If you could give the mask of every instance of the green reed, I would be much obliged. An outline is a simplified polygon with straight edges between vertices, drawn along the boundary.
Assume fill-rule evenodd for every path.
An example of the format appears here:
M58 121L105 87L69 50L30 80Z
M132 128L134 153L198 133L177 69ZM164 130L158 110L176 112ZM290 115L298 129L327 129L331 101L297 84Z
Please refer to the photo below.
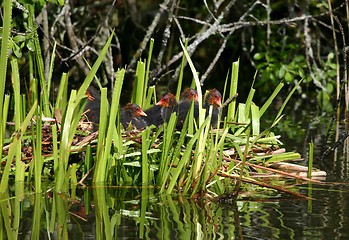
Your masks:
M101 88L101 97L100 120L97 140L80 148L73 146L74 138L81 132L77 130L86 101L86 92L105 56L112 39L112 34L79 89L68 92L68 75L63 72L56 100L51 104L49 96L55 54L53 52L47 80L44 76L41 51L36 31L33 29L35 48L35 52L30 55L29 67L30 71L30 88L32 99L20 95L20 78L16 61L11 61L13 79L14 99L15 113L15 136L20 136L17 141L14 136L6 160L7 161L3 172L8 172L2 180L3 190L10 174L10 162L16 158L16 179L30 181L34 177L36 193L42 191L43 172L48 173L51 167L55 182L54 188L58 192L68 192L69 185L76 186L82 173L77 170L81 167L83 174L90 174L93 184L103 184L130 182L146 185L156 184L161 192L172 193L179 190L192 196L209 190L222 194L226 189L226 181L219 176L223 162L223 151L233 147L241 160L246 161L253 147L258 144L278 143L276 137L271 134L270 129L262 131L260 127L261 118L283 86L279 85L260 109L253 101L256 90L252 86L245 102L238 103L234 100L227 106L229 115L224 119L219 118L225 124L221 129L219 125L215 130L211 126L212 108L206 110L203 106L204 93L201 88L197 71L185 47L187 43L181 45L184 53L176 92L178 99L182 90L183 72L187 61L193 75L192 85L196 88L199 96L198 107L198 119L194 118L194 104L193 102L181 131L176 130L177 115L172 113L170 120L159 128L149 127L143 131L129 135L122 127L119 120L120 98L126 69L119 69L116 74L111 102L108 101L106 88ZM149 48L149 54L146 62L139 60L137 64L135 84L132 95L132 101L144 108L156 103L156 86L148 86L152 50L154 43L152 39ZM30 122L29 116L35 115L36 123L31 125L32 135L28 137L33 147L33 164L21 163L21 143ZM47 157L42 155L42 129L49 123L43 122L44 118L55 116L56 123L49 125L52 135L52 155ZM239 60L232 63L231 76L226 75L224 93L234 96L237 92L239 69ZM87 152L87 161L73 165L70 161L72 151ZM276 161L296 157L296 154L286 154L267 158L252 157L252 161ZM24 120L20 117L25 115L25 103L33 104L39 98L41 103L34 104L35 110ZM244 175L244 167L236 168L232 162L228 168L228 174L232 173ZM2 118L7 117L8 102L4 101ZM279 112L271 128L282 118ZM34 28L33 18L29 18L29 25ZM7 126L2 122L2 133ZM28 177L24 174L29 165ZM43 89L39 94L38 89Z

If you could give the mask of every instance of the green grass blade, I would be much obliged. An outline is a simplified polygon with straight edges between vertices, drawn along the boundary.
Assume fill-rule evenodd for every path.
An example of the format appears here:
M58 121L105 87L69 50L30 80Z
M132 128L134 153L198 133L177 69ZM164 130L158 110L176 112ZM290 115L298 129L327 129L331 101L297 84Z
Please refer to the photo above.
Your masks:
M17 59L13 58L15 59L11 59L12 75L12 82L14 94L14 105L15 105L14 109L14 113L15 129L20 129L21 119L21 106L20 85L20 78L18 64ZM16 154L16 169L15 180L19 182L24 180L25 179L21 179L21 176L23 164L21 162L21 146L20 143L17 147Z
M259 135L260 133L260 112L258 106L257 106L254 104L252 104L251 107L251 115L252 131L252 135L255 136Z
M141 61L138 61L136 71L136 75L135 86L133 89L133 93L132 102L137 104L142 107L144 107L143 104L143 98L144 100L143 94L145 91L146 86L144 85L145 75L145 63Z
M268 109L272 102L283 87L284 85L283 83L279 83L277 87L275 89L271 95L263 105L260 110L260 116L261 118L267 109Z
M148 186L149 182L149 171L148 156L147 151L149 146L148 142L150 135L150 130L151 129L147 128L142 132L142 171L142 186Z
M4 119L4 112L3 114L4 108L4 94L6 78L8 62L9 52L10 36L11 32L12 10L12 0L4 0L2 4L3 8L3 14L2 19L3 23L2 32L1 44L0 61L0 103L1 101L0 108L0 121L1 125L0 130L0 149L2 149L4 141L5 135L5 130L4 125L5 127L7 119ZM2 154L1 157L2 159Z
M37 106L37 102L35 102L28 114L26 118L24 120L20 128L21 129L16 130L16 131L12 137L12 142L11 142L7 158L7 160L2 176L0 186L0 193L4 193L6 192L8 188L8 184L10 168L13 159L17 151L18 145L22 144L21 143L22 137L24 134L36 110Z
M234 96L236 93L237 95L238 78L239 68L239 60L237 61L232 63L232 72L230 85L229 96ZM228 105L227 120L229 122L233 122L235 118L236 101L234 101Z
M274 125L276 120L277 122L280 117L284 109L291 97L295 91L299 86L302 83L303 79L301 79L293 88L287 96L279 110L272 125Z
M49 92L47 79L45 79L44 60L43 62L41 47L40 42L36 28L37 29L34 18L35 14L34 5L27 5L29 9L29 15L28 22L29 26L33 32L33 38L35 49L35 57L37 69L37 72L39 76L41 91L42 104L41 105L43 108L43 115L48 117L51 116L50 104L49 99Z
M143 100L143 107L145 107L148 105L145 105L146 100L147 96L147 91L149 79L150 72L150 68L152 55L154 44L154 39L152 38L150 39L149 48L147 62L146 66L145 79L144 83Z
M180 95L182 88L183 79L184 69L186 61L186 58L184 54L183 54L179 76L177 84L176 96L176 100L179 101ZM188 39L186 39L184 45L185 49L187 48L188 44Z
M308 167L307 178L311 179L312 178L312 174L313 158L314 148L314 144L312 141L310 144L309 142L309 146Z
M116 126L115 125L119 109L119 102L125 73L125 69L122 69L117 72L113 95L109 118L108 129L106 135L105 146L101 155L98 159L96 164L99 165L95 167L98 169L95 173L93 181L97 184L97 182L102 184L105 183L107 171L108 162L110 157L110 153L113 140L117 143L121 141L121 136L117 134L114 134ZM122 149L118 149L120 156L122 153Z

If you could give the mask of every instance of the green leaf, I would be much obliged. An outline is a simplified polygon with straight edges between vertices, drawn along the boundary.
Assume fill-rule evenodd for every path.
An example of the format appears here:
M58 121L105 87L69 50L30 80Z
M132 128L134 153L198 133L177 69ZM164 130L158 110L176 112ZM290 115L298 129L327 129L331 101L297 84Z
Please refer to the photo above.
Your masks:
M35 49L34 41L31 39L30 38L27 42L26 47L27 45L28 50L33 52Z
M265 54L266 53L256 53L255 55L254 53L253 59L256 60L260 60L264 58Z
M289 73L291 72L286 72L285 77L286 82L291 83L292 82L294 78L293 74Z
M22 42L26 40L26 37L22 35L16 35L16 36L12 38L14 42L16 42L17 43Z

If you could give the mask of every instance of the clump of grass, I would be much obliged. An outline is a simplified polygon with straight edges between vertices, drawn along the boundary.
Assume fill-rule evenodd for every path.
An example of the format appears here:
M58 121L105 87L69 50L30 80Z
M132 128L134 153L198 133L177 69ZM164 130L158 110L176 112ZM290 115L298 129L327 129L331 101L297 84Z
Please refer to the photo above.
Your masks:
M58 192L69 192L69 185L81 184L89 175L94 185L117 184L128 182L145 186L156 185L161 193L181 192L194 197L210 192L215 197L233 189L244 188L239 184L249 175L250 167L249 162L265 164L299 158L299 154L285 153L261 156L256 156L255 151L265 152L277 148L280 142L270 129L281 120L283 108L296 88L289 94L270 128L262 131L260 127L261 118L283 86L282 82L260 109L253 101L255 90L252 86L245 102L237 103L235 99L227 106L228 110L225 118L219 117L224 124L214 129L211 125L212 107L206 110L203 106L204 93L201 87L196 69L185 47L187 43L181 44L184 54L176 92L178 100L182 88L184 63L188 62L193 75L193 85L198 93L198 118L194 119L194 103L190 109L181 131L176 129L177 116L174 112L168 121L159 128L149 127L142 131L123 130L119 123L120 97L125 73L125 69L119 69L116 74L111 104L107 99L107 89L101 87L101 101L100 120L98 134L92 134L79 127L85 123L81 117L86 99L85 93L94 78L112 40L111 35L79 89L68 92L68 76L63 72L57 98L51 103L48 95L51 91L51 78L53 70L54 53L52 57L49 77L45 80L40 45L35 31L34 34L35 51L30 62L33 77L30 82L33 99L20 95L20 77L16 60L11 61L12 70L15 113L15 126L11 139L5 139L4 135L10 98L6 95L0 109L1 124L0 141L1 148L7 140L8 152L2 158L2 162L6 161L5 167L2 171L0 190L5 191L10 176L14 172L16 181L24 181L31 182L34 175L34 188L36 192L42 192L42 183L45 178L54 178L54 189ZM152 50L154 42L152 39L147 60L138 60L135 87L132 94L132 101L145 108L156 102L156 88L148 86ZM237 92L239 68L239 60L232 63L231 76L227 75L223 93L228 93L228 97L236 96ZM23 154L22 147L24 137L33 150L31 162L26 163L21 160ZM72 153L82 153L86 153L86 162L71 163ZM6 67L8 47L5 39L2 40L1 61ZM32 105L25 119L25 102ZM1 77L6 77L6 68L0 65ZM51 148L44 147L44 139L49 139ZM9 26L5 26L3 36L8 36ZM29 23L35 30L33 20L29 17ZM8 9L4 12L5 20L8 13ZM241 164L235 164L235 160L240 160ZM11 164L15 158L16 165ZM35 123L31 121L35 115ZM51 122L45 122L48 117ZM26 168L30 174L25 174ZM5 6L9 6L6 0ZM38 89L42 90L39 94ZM43 134L44 129L47 133Z

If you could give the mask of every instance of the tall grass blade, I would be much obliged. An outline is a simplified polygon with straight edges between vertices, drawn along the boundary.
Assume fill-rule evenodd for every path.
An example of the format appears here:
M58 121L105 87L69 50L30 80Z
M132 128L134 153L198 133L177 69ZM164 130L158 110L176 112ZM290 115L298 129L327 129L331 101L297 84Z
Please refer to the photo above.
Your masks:
M43 115L48 117L51 116L50 104L49 99L49 95L48 82L46 78L45 80L45 72L44 65L40 43L40 42L37 31L37 27L34 19L35 15L34 4L29 4L31 5L27 5L29 9L29 15L28 22L29 26L33 33L33 38L35 49L35 59L37 68L37 72L39 76L41 91L41 105L43 109Z
M238 79L239 67L239 60L237 61L232 63L232 72L230 86L229 92L229 96L235 96L233 95L237 94ZM236 101L234 101L228 105L227 117L227 121L230 122L234 121L235 117Z
M20 128L16 130L12 137L5 167L2 176L0 186L0 193L4 193L6 192L8 188L8 184L10 169L13 159L17 151L18 147L21 143L22 138L36 110L37 106L37 102L35 102L28 114L27 116L24 120Z
M61 77L60 84L59 88L55 105L55 110L60 110L63 115L65 108L66 110L67 102L68 82L68 75L67 73L63 73Z
M314 143L312 142L310 143L309 144L308 163L308 167L307 178L311 179L312 175L313 158L314 148Z
M35 188L35 192L37 193L41 192L41 184L42 180L41 180L43 164L42 147L42 114L41 109L42 108L38 107L36 117L36 137L34 147L34 170Z
M148 156L147 152L149 145L148 141L149 141L150 134L150 130L151 129L147 128L142 132L142 172L142 186L148 186L149 182L149 170L150 168L148 162Z
M260 116L261 118L267 109L268 109L272 102L283 87L285 85L282 83L283 82L279 83L277 87L276 87L271 95L263 105L260 109Z
M115 124L119 109L119 103L125 72L125 68L117 71L112 100L108 125L108 129L106 135L105 146L101 154L100 158L97 159L96 166L97 170L94 175L94 180L93 178L94 183L98 183L102 184L105 183L106 177L108 170L107 168L110 155L111 148L113 140L118 144L121 140L121 135L115 134L116 130ZM120 156L122 153L123 149L118 149Z
M20 85L20 78L17 59L15 59L15 58L11 60L12 74L12 83L14 94L14 115L15 129L19 129L20 128L21 120L21 106ZM21 161L21 145L20 143L17 147L16 154L16 169L15 178L16 182L23 181L25 179L21 179L22 167L24 167Z
M3 106L4 100L4 94L6 78L8 62L9 52L9 47L11 30L12 12L12 0L4 0L2 4L3 8L3 14L2 19L3 23L2 32L1 44L0 61L0 113L0 121L1 125L0 130L0 149L2 149L4 141L5 134L5 130L4 125L5 127L7 119L3 119L4 115L3 111L4 105ZM2 154L1 157L2 159Z
M182 87L183 77L184 69L186 61L186 58L184 54L183 54L179 76L177 83L176 98L177 101L179 101L181 91ZM186 49L188 45L188 39L186 39L184 44L184 48Z
M54 65L55 56L56 50L56 46L57 44L55 40L52 51L51 56L50 66L49 73L47 81L48 82L48 86L47 88L50 93L51 85L52 76Z
M133 89L133 93L132 102L137 104L142 107L143 107L143 99L146 98L142 95L146 92L146 86L144 85L145 77L145 63L141 61L138 61L136 71L136 77L135 86Z
M198 96L198 110L199 108L198 125L200 129L203 124L204 124L205 118L205 109L203 109L202 96L203 98L203 96L199 79L197 72L193 63L189 55L182 42L180 42L183 52L190 67L194 78L197 90ZM200 170L203 160L203 154L205 146L205 142L199 139L203 139L203 132L200 133L202 134L199 138L197 152L198 150L198 157L194 163L193 168L194 166L194 177L195 175L196 177Z
M303 79L301 79L292 89L288 95L287 96L279 110L277 114L273 123L272 124L273 127L280 117L284 109L291 97L295 91L299 86L302 83Z
M143 102L143 107L148 107L146 104L146 106L144 105L146 101L147 93L148 84L149 80L150 71L150 67L152 55L154 44L154 39L152 38L151 37L149 47L149 51L147 60L145 76L144 87L143 95L143 99L142 104Z
M106 133L108 121L108 110L109 106L107 96L107 89L102 87L101 91L100 116L98 132L97 152L96 157L97 158L96 163L101 159L105 144L106 137ZM96 165L95 173L96 172L98 172L98 167L101 165L97 164Z

